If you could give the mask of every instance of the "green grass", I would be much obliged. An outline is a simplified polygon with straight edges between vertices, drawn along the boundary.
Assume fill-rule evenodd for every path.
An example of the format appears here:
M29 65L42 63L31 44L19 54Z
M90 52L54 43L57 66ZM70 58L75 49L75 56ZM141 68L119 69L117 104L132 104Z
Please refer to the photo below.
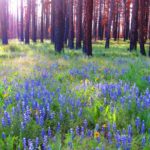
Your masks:
M121 81L132 85L136 84L142 94L148 88L150 88L150 83L142 78L150 75L150 58L141 56L139 52L139 46L137 51L132 53L128 51L129 41L125 42L121 41L118 42L110 41L110 49L104 49L105 41L98 41L93 44L93 57L88 57L82 54L82 50L70 50L65 47L63 52L59 54L54 51L54 47L49 41L33 43L26 45L15 40L11 40L9 45L6 46L0 45L0 112L1 112L6 99L10 96L15 100L15 94L18 89L21 93L23 89L19 89L13 85L13 80L17 83L23 83L27 79L41 80L47 89L53 92L60 89L63 95L73 97L73 94L83 102L85 102L90 105L92 100L94 100L92 107L88 107L84 108L83 116L88 120L89 128L94 130L96 123L103 125L109 121L111 123L116 122L119 129L127 128L128 123L134 126L135 117L139 116L144 121L147 127L150 125L149 110L138 110L134 101L131 100L131 109L129 110L123 109L120 103L115 103L115 109L113 113L111 111L111 106L107 105L104 109L103 113L100 113L99 108L100 106L104 106L104 97L99 96L100 92L96 85L99 83L117 83ZM22 147L21 141L23 137L34 139L40 134L41 128L40 126L36 124L34 120L29 123L24 132L19 132L18 130L19 126L18 121L20 117L19 114L14 119L12 129L5 128L5 131L8 135L10 130L14 132L7 138L8 148L13 149L14 145ZM63 126L62 133L65 133L65 138L63 142L60 134L56 135L57 144L50 141L53 149L59 149L60 147L65 150L71 138L69 133L67 134L68 128L72 127L81 126L84 118L80 118L76 117L76 122L72 122L66 116ZM91 149L97 147L97 142L93 139L84 139L82 142L79 136L74 139L74 148L79 150L82 149ZM141 141L141 135L138 135L136 131L134 131L135 139L133 141L133 150L141 148L136 142ZM41 79L41 75L44 70L48 70L54 81L44 80ZM56 112L60 112L60 107L57 101L58 96L57 93L51 109ZM95 73L93 68L88 72L88 76L83 77L81 73L83 71L92 66L97 68ZM45 125L46 129L50 124L53 128L56 126L57 120L53 122L46 120ZM109 146L105 137L101 137L107 149L115 149L114 145ZM14 103L9 105L8 111L11 111L12 107L17 105L15 101ZM76 76L69 73L75 69L79 72ZM5 143L0 139L0 147L5 147ZM5 88L5 81L9 82L9 87ZM57 65L51 71L50 68L53 65ZM55 85L51 86L52 82L55 82ZM109 96L105 97L110 101ZM40 72L37 72L37 68L39 68ZM0 119L3 114L0 113ZM101 142L98 146L102 146ZM40 103L42 101L36 100ZM116 110L120 107L119 111ZM67 116L66 112L63 113ZM77 114L77 110L74 110ZM126 108L128 107L126 103ZM2 129L1 124L0 129Z

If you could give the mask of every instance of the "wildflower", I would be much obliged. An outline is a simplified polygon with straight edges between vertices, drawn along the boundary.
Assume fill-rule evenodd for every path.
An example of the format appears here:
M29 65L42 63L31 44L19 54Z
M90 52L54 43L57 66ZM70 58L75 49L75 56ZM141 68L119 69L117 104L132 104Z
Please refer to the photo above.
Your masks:
M37 149L39 145L39 139L40 138L36 137L35 144L35 148Z
M144 147L146 143L146 137L144 135L142 138L142 147Z
M145 130L145 123L143 119L141 129L141 133L144 134Z
M26 143L26 138L23 138L23 146L25 150L27 146Z
M100 137L100 133L97 131L95 131L94 136L96 138Z
M76 130L76 135L78 135L79 137L80 133L80 129L77 125Z
M2 134L2 139L6 139L6 135L3 131Z

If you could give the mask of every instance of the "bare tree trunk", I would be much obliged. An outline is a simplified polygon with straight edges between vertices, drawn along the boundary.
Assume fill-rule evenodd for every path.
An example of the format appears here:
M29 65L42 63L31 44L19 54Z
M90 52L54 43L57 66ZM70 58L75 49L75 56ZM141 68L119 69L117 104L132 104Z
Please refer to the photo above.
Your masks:
M111 27L113 15L114 6L114 2L116 1L112 0L111 0L110 7L110 9L109 14L107 27L106 32L106 39L105 48L109 48L109 43L110 37Z
M55 0L55 32L54 30L55 35L54 39L55 43L55 49L57 52L61 52L64 46L64 7L63 9L64 5L64 0Z
M42 0L41 3L42 3L41 14L41 34L40 39L43 44L44 34L44 0Z
M145 45L144 32L145 28L148 29L146 28L148 27L144 26L144 22L147 20L145 20L146 14L145 9L146 11L146 7L148 7L148 0L142 1L144 0L139 0L139 35L140 49L141 54L146 56L146 53L144 43ZM147 22L148 24L148 19Z
M82 34L82 2L84 1L80 0L77 0L77 8L76 23L76 49L80 49L81 48Z
M131 52L134 48L136 51L137 47L138 35L138 5L139 5L137 0L133 0L133 2L132 6L133 4L132 8L133 6L132 11L132 16L131 25L130 40L130 50Z
M92 56L92 18L93 14L92 16L93 12L93 0L84 0L84 19L83 34L83 52L89 56Z
M37 39L36 38L37 27L36 24L36 0L32 0L32 38L33 42L36 42Z
M2 39L2 43L5 45L9 44L8 43L8 21L7 23L8 17L8 4L7 0L0 0L0 5L1 9L0 7L1 13L1 19L0 17L1 21L0 19L1 23L1 27Z
M27 3L27 10L26 14L27 12L26 17L26 23L25 36L25 44L29 44L30 42L30 19L31 15L30 17L31 11L31 0L28 0Z
M68 42L68 46L70 49L74 49L74 30L73 17L73 0L69 0L69 31Z
M23 23L24 25L23 16L23 11L24 13L23 4L23 0L21 0L21 21L20 34L20 38L23 43L24 39L24 26Z

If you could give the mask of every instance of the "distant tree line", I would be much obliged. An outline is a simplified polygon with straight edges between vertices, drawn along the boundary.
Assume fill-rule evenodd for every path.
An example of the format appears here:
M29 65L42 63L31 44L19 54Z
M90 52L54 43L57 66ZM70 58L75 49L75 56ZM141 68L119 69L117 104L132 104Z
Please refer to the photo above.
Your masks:
M139 42L140 47L140 51L142 55L146 55L145 44L150 42L150 0L17 0L18 4L18 11L16 7L16 14L12 14L10 10L10 5L9 0L0 0L0 35L3 44L8 44L8 38L19 38L19 40L28 44L30 43L30 38L35 43L39 38L41 42L44 42L44 39L50 40L55 46L55 50L60 53L64 48L66 46L71 49L78 49L82 48L84 53L89 56L92 56L92 42L99 40L105 40L105 48L110 48L110 39L114 39L116 41L122 38L124 41L129 40L130 44L129 49L131 52L137 49L137 43ZM149 57L150 55L150 45L149 47Z

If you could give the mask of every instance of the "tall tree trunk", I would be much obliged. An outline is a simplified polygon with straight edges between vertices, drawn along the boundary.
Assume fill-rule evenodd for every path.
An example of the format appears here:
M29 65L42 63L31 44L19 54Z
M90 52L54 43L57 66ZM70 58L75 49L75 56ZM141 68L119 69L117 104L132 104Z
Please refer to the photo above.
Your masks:
M36 38L37 27L36 24L36 0L32 0L32 38L33 42L36 42L37 39Z
M69 31L68 42L68 46L70 49L74 49L74 30L73 17L73 0L69 0Z
M30 19L31 15L30 17L31 11L31 0L28 0L27 3L27 7L26 18L26 22L25 35L25 44L29 44L30 42Z
M51 42L53 43L56 41L54 40L55 34L55 0L51 0Z
M92 18L93 14L92 16L93 12L93 0L84 0L84 19L83 34L83 52L87 54L88 56L92 56Z
M111 26L113 17L114 3L116 1L112 0L111 0L110 4L110 8L108 22L106 32L106 39L105 48L109 48L109 42L110 38Z
M41 12L41 34L40 39L43 44L44 34L44 0L41 0L42 5Z
M50 2L47 0L45 3L45 8L46 6L45 10L46 20L45 33L45 38L48 39L49 37L49 24L50 14L49 16L50 12Z
M21 21L20 34L20 39L23 43L24 39L24 26L23 23L24 25L23 16L24 9L23 6L23 0L21 0Z
M17 37L19 40L20 36L20 31L19 28L20 30L19 25L19 12L18 8L19 10L18 5L18 0L17 1L17 9L18 7L17 12Z
M103 40L104 29L103 22L103 17L102 13L103 15L102 8L103 0L100 0L99 4L100 2L99 9L99 17L98 30L98 36L100 40Z
M118 4L119 6L118 2L114 5L116 6L115 9L116 11L114 15L113 24L113 36L115 42L117 39L118 23L119 15L119 13L118 6L119 8Z
M64 43L67 44L68 37L69 31L69 0L65 0L64 5L65 6L64 11L64 15L65 19L63 20L65 20L64 33Z
M61 52L64 46L63 44L64 42L64 7L63 9L64 5L64 0L55 0L55 32L54 30L55 34L55 39L54 37L55 41L54 39L55 43L55 49L57 52Z
M6 0L0 0L0 5L1 15L1 19L0 17L1 21L0 19L1 23L1 27L2 39L2 44L7 45L8 43L8 32L7 34L8 30L8 21L7 23L8 17L8 1Z
M76 13L77 11L76 18L76 49L80 49L81 48L82 34L82 2L84 1L80 0L77 0L77 9Z
M136 51L137 47L138 35L138 7L139 3L138 5L138 0L133 0L132 8L133 6L132 11L132 17L131 24L130 39L130 51L131 51L135 49Z
M144 11L145 7L144 2L143 0L139 0L139 38L140 48L140 52L142 55L146 55L144 43L144 24L143 26L144 22L144 14L145 16Z
M129 37L129 26L130 22L129 24L130 14L130 0L124 0L124 41L126 41Z

